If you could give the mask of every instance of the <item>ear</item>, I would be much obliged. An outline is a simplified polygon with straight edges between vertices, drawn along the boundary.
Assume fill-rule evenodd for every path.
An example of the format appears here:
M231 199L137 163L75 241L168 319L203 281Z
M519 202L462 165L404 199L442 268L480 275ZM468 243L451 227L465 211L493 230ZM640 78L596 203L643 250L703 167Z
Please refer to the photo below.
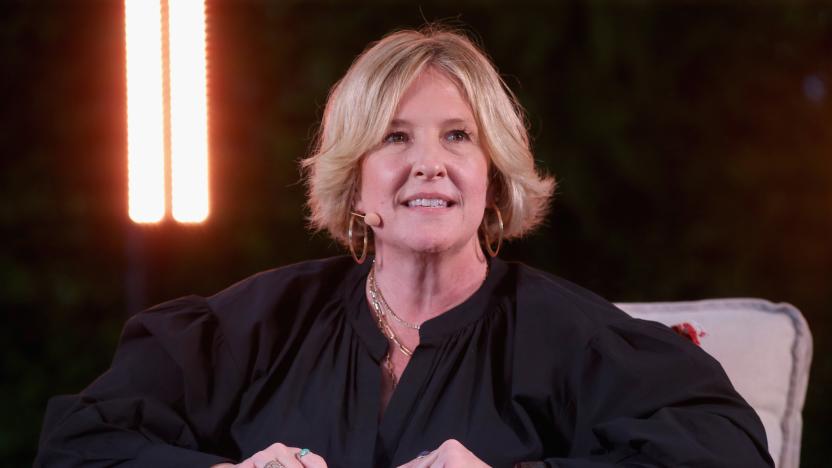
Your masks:
M498 173L492 164L489 169L488 181L486 195L486 207L495 205L499 194L502 190L502 184Z
M351 209L359 212L364 213L365 211L361 197L360 180L359 180L353 185L352 196L352 202L350 207Z

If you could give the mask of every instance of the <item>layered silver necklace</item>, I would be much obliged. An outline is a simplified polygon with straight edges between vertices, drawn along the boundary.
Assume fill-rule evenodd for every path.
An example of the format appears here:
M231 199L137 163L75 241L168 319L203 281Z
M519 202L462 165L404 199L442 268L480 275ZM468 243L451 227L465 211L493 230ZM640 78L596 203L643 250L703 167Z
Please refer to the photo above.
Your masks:
M395 314L387 303L377 285L375 275L375 269L373 265L370 271L368 278L367 285L373 308L375 311L379 328L386 337L395 344L402 353L409 357L413 355L413 351L403 344L387 320L388 313L405 326L413 329L420 330L420 324L412 324L403 320ZM390 377L392 387L394 390L397 384L397 380L391 354L393 348L389 348L384 359L384 363Z
M405 356L412 357L413 351L404 345L389 323L387 316L391 316L399 323L405 327L416 330L420 330L421 324L410 323L398 316L389 305L377 285L374 264L368 275L367 287L373 308L376 314L377 323L380 330ZM397 384L397 380L392 360L392 346L385 355L384 364L390 377L392 388L395 389ZM485 279L488 275L488 266L486 266Z

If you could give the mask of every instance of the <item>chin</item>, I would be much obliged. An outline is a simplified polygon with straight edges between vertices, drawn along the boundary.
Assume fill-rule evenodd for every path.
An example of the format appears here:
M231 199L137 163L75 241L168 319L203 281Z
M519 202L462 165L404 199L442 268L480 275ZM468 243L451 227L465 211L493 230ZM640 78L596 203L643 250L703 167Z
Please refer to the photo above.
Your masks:
M411 250L418 253L427 254L438 254L446 251L451 248L451 244L444 242L420 242L407 245Z
M426 254L438 254L454 250L463 247L467 243L461 241L458 239L452 239L441 236L428 236L416 239L410 239L406 244L407 248L415 252Z
M380 240L392 248L403 252L408 251L414 253L428 255L440 254L444 252L453 252L463 248L472 242L476 242L476 230L461 232L457 229L450 229L446 226L429 226L421 225L417 227L409 226L395 226L399 229L392 230L379 236Z

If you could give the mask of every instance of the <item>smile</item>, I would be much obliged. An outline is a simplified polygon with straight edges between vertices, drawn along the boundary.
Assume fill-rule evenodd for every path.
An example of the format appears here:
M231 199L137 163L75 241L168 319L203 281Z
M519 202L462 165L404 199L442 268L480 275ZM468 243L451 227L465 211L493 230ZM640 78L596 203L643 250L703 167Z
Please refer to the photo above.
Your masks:
M417 207L440 208L444 208L448 207L453 203L442 199L416 198L405 203L409 207Z

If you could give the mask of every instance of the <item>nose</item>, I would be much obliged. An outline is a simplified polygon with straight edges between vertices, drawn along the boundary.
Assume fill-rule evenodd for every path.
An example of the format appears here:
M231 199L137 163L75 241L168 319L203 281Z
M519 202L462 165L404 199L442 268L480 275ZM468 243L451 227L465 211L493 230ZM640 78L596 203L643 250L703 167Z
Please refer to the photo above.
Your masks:
M419 179L429 180L446 176L446 171L443 154L444 149L439 144L424 144L413 148L415 154L412 169L412 176Z

